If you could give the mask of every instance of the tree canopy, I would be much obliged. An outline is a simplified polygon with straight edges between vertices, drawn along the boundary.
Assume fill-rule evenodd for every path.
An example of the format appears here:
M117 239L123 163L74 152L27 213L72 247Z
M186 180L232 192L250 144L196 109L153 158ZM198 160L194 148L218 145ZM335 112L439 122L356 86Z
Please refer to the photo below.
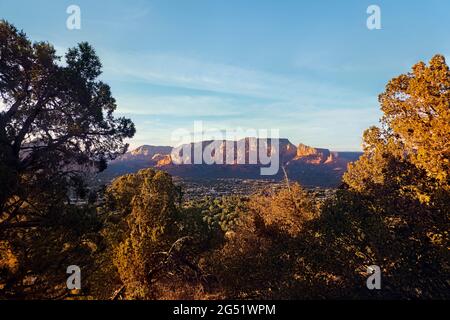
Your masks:
M56 51L51 44L44 42L31 42L24 33L5 21L0 21L0 96L2 104L0 115L0 173L3 184L0 193L0 202L3 206L5 201L14 194L24 193L23 185L26 181L29 186L37 181L38 175L41 182L44 177L51 181L57 178L65 178L87 166L96 167L101 170L105 168L106 162L125 152L127 145L123 139L133 137L135 130L133 123L127 118L115 118L113 112L117 108L109 86L98 79L101 73L101 63L94 50L88 43L81 43L76 47L69 49L63 60L57 56Z
M101 242L97 233L102 224L94 206L75 206L70 204L69 191L84 192L84 175L105 169L108 161L125 152L128 146L124 140L133 136L136 130L130 119L113 117L116 105L109 86L99 79L102 66L93 48L86 42L68 50L64 58L57 56L55 48L48 42L31 42L24 33L2 19L0 25L0 267L2 296L27 297L61 297L68 293L64 285L64 272L69 258L87 271L96 267L93 256Z

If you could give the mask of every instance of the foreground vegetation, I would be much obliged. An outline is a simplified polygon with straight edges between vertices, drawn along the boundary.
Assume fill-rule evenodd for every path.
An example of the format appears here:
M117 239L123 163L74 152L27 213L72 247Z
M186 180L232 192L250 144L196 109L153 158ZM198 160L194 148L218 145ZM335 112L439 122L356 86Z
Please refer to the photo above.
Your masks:
M348 167L341 187L333 197L323 202L306 193L298 184L287 181L285 187L275 192L264 192L247 197L227 197L182 203L182 192L167 173L148 169L117 178L103 191L89 193L82 179L87 170L103 169L106 161L125 151L124 138L134 136L134 127L128 119L113 118L115 103L106 84L97 81L101 65L92 48L87 43L70 50L65 59L66 65L60 66L51 44L29 42L24 34L5 22L0 22L0 92L7 110L0 112L0 209L0 299L67 299L248 299L397 298L448 299L450 191L449 187L450 141L450 72L443 56L436 55L429 64L419 63L408 73L390 81L380 99L383 116L380 127L369 128L364 134L364 155ZM66 287L66 267L75 264L82 269L82 290L69 292ZM382 289L370 291L365 286L369 265L380 265L382 273ZM72 205L67 197L69 189L90 200L83 206Z

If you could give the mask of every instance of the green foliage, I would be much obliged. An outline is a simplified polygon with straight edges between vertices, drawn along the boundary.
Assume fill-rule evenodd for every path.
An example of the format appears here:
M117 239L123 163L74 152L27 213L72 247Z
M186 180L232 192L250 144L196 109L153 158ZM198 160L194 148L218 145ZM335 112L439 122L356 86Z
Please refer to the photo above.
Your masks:
M309 198L299 185L295 184L272 194L260 194L252 196L246 205L246 210L244 214L239 215L233 226L227 233L226 242L210 256L208 261L212 273L217 275L225 295L230 298L244 299L273 299L294 298L296 294L295 288L298 283L296 279L297 258L299 257L298 246L298 238L303 231L305 224L315 216L317 212L313 204L315 200Z
M153 253L164 250L170 242L171 234L174 234L174 223L178 214L176 204L180 196L179 190L173 185L170 176L162 172L157 172L151 169L146 169L134 174L123 176L115 180L106 191L106 210L109 215L117 215L126 221L126 225L122 224L125 230L121 230L123 237L114 243L114 261L121 279L126 287L128 297L137 298L151 298L148 275L157 263L153 258Z
M203 199L196 201L192 201L185 204L186 208L195 208L200 211L203 216L203 220L213 229L219 228L223 232L225 233L233 228L237 222L240 216L244 214L248 210L247 206L248 198L236 196L224 196L219 198L206 197Z
M0 243L7 244L9 260L15 261L14 265L4 269L5 275L0 284L0 297L4 298L39 299L45 298L49 299L65 298L68 294L65 284L66 276L65 271L68 265L78 265L83 270L83 274L87 275L97 267L97 255L105 245L99 234L102 225L93 207L60 206L51 208L46 214L50 217L45 224L25 222L19 227L2 229ZM89 293L91 284L90 279L86 278L83 282L83 294Z
M84 42L68 51L64 60L57 56L53 46L45 42L31 42L24 33L2 19L0 25L0 92L2 107L0 114L0 238L8 253L5 257L14 256L17 262L13 272L7 271L7 277L0 289L0 296L19 298L62 298L68 293L65 287L65 268L72 264L79 265L86 273L97 266L94 257L102 242L98 235L102 222L93 206L77 206L69 204L68 191L74 190L81 195L86 191L83 179L85 173L104 169L107 160L113 159L127 150L124 139L133 137L135 131L133 123L129 119L113 117L116 104L108 85L98 80L101 70L101 64L92 47Z
M177 283L182 287L186 281L197 283L201 270L197 264L200 254L205 250L209 249L208 244L212 237L210 229L203 220L199 210L194 208L184 209L180 208L181 190L173 184L171 176L164 172L151 169L144 169L136 173L117 178L106 191L106 205L103 209L114 222L106 232L111 242L113 253L113 260L125 289L125 298L143 299L161 298L165 287L164 283ZM170 278L169 274L176 274Z
M0 26L0 93L4 107L0 114L0 176L8 182L0 194L0 209L9 198L16 195L26 199L31 188L40 189L40 182L52 183L58 178L61 182L60 192L66 192L73 176L90 168L104 169L106 161L112 159L126 151L127 145L122 140L132 137L135 131L133 123L129 119L115 118L113 114L116 104L108 85L97 79L101 72L101 64L92 47L86 42L68 50L63 64L51 44L43 42L32 43L23 32L18 31L14 26L2 20Z

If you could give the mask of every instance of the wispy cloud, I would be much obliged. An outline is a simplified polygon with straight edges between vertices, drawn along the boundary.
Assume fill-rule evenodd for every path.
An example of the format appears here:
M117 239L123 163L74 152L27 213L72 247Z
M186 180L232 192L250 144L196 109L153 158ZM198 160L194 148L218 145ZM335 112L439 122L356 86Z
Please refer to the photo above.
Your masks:
M144 95L120 95L117 100L120 107L119 112L139 115L170 115L196 117L205 116L237 116L243 113L242 105L238 100L220 97L208 96L189 96L183 95L179 96L151 96L143 94Z
M181 126L189 130L193 120L206 119L208 125L221 130L237 128L277 128L281 130L281 135L292 139L295 143L303 142L318 146L329 147L337 149L358 149L362 132L367 126L378 123L379 114L376 97L347 88L308 79L299 75L291 75L277 74L235 66L166 54L125 54L111 53L102 55L105 68L105 78L111 81L134 83L140 88L148 86L148 92L144 90L130 94L119 94L117 98L120 112L129 114L137 118L143 116L164 117L165 125L147 125L137 120L139 136L133 142L145 140L144 136L155 137L165 144L170 144L170 132ZM192 90L196 94L159 94L150 90L155 86L181 88L185 91Z
M217 93L240 95L253 97L284 100L288 99L307 100L313 98L319 102L326 97L344 99L354 97L355 93L347 88L337 88L333 85L328 85L324 82L312 81L300 75L287 76L231 65L210 62L198 59L169 54L156 54L116 53L106 52L102 55L105 68L105 76L111 79L141 82L157 85L163 85L209 91Z

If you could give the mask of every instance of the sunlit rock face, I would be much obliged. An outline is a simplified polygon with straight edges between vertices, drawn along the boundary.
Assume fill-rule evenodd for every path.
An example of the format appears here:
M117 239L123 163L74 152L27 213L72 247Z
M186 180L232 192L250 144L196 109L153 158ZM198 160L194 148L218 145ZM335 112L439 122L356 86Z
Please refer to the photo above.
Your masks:
M357 160L362 153L356 152L333 152L327 149L311 147L303 144L296 146L287 139L261 139L249 137L236 141L228 141L224 140L195 142L177 147L144 145L128 152L110 163L107 170L101 175L105 181L122 174L131 173L143 168L152 167L169 172L171 174L182 178L197 179L233 178L244 179L284 179L284 174L280 167L284 167L290 179L298 181L306 186L330 187L339 185L342 175L345 171L348 163ZM268 156L274 155L279 157L280 170L275 176L260 176L261 163L259 157L260 148L266 152ZM223 160L214 164L194 164L194 153L196 148L202 151L210 152L212 157ZM183 157L183 148L186 152Z
M306 163L316 164L329 163L333 162L333 156L330 151L331 150L326 149L316 148L310 147L303 144L299 144L297 148L296 156L294 160L300 160Z
M156 155L152 157L152 161L153 159L156 163L156 167L161 167L169 165L173 164L172 163L171 155L170 154L164 155L160 154L156 154Z
M117 159L116 161L121 161L144 160L151 160L156 154L165 155L170 153L172 149L172 147L168 146L161 146L143 145L131 151L126 153Z

